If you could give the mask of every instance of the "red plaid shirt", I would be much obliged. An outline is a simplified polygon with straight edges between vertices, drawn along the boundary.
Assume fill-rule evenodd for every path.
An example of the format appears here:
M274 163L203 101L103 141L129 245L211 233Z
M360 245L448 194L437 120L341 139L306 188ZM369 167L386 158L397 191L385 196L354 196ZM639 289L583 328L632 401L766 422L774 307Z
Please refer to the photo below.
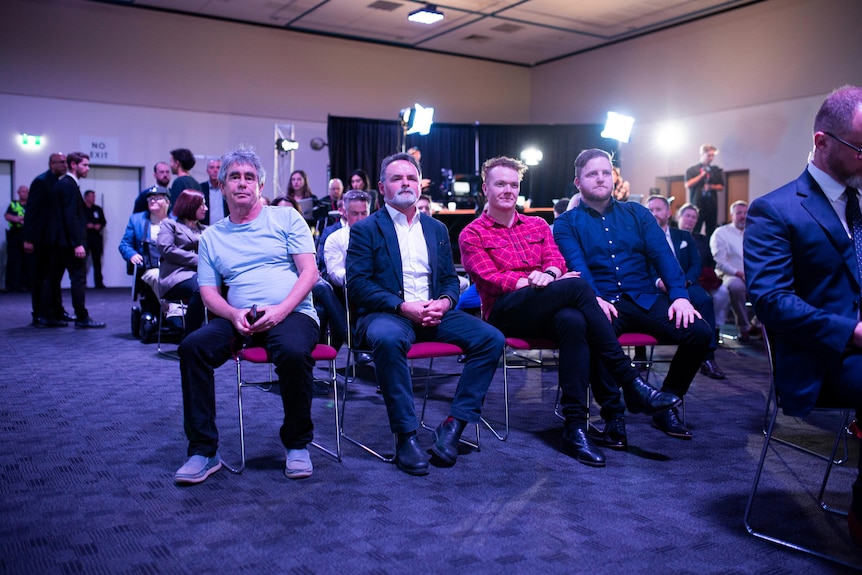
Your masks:
M565 261L554 241L550 227L545 220L539 217L525 216L516 213L513 225L509 228L484 213L464 228L459 237L462 264L476 286L481 300L483 317L487 319L497 298L516 289L516 284L519 279L528 277L530 273L537 270L542 271L553 266L566 273Z

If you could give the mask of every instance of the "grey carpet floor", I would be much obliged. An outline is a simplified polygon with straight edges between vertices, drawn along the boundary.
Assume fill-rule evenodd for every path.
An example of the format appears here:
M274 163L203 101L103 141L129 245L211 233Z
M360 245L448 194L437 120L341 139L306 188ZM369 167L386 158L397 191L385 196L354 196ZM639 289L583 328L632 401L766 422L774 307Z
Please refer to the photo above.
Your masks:
M726 574L843 573L845 568L753 538L743 530L742 514L760 450L768 371L760 342L723 344L716 357L729 379L717 382L698 375L686 399L686 416L695 438L688 442L672 439L651 428L647 416L628 416L629 450L607 453L608 467L592 470L558 452L561 423L553 414L557 372L548 353L545 366L513 371L510 392L512 431L508 441L500 443L483 427L480 452L464 449L453 469L433 468L427 477L411 478L347 442L340 464L313 449L314 476L294 482L283 477L284 455L276 434L282 414L277 395L251 388L245 395L248 467L240 476L221 470L199 486L180 488L171 481L185 454L178 362L130 338L128 290L87 291L91 316L109 323L105 330L35 329L29 326L30 306L27 294L0 294L0 542L0 573L295 573L395 574L400 573L631 573ZM843 519L820 511L815 501L824 463L780 445L770 451L762 492L753 518L758 527L814 544L828 553L862 563L862 555L851 546ZM366 367L351 388L345 428L383 450L392 450L384 407L374 388L373 368ZM230 362L216 372L222 457L231 463L239 459L235 370ZM834 417L823 415L804 422L782 417L781 433L826 452L833 437ZM453 359L434 363L428 422L434 425L444 418L459 366ZM859 448L852 440L850 461L835 471L826 497L832 504L847 508ZM313 404L317 440L331 444L335 438L332 397L318 397ZM489 419L502 420L502 368L484 404ZM249 379L269 377L265 366L246 369ZM428 363L416 362L416 375L425 375ZM654 376L660 380L667 365L657 364ZM422 444L431 445L431 433L421 432Z

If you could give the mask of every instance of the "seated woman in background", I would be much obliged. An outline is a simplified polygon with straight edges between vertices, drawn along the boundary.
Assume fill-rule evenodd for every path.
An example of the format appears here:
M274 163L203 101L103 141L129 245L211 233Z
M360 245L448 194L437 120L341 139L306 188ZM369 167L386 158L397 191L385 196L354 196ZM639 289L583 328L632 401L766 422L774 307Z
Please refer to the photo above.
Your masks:
M370 178L364 170L360 169L355 169L351 174L349 181L350 185L350 190L364 191L371 196L370 214L374 212L380 207L378 200L377 190L371 185Z
M287 196L297 200L309 198L317 199L312 192L308 184L307 174L302 170L296 170L291 173L287 192Z
M187 189L180 193L173 210L176 221L168 219L163 221L157 237L157 243L161 255L160 272L160 285L162 298L170 300L189 300L188 308L185 316L185 334L192 332L204 323L204 307L199 291L197 276L199 238L206 226L200 223L208 211L203 194L198 191ZM182 327L182 318L172 311L167 313L167 320L177 327Z
M293 197L285 196L276 196L272 201L270 205L276 207L283 206L292 207L298 211L301 211L298 202Z

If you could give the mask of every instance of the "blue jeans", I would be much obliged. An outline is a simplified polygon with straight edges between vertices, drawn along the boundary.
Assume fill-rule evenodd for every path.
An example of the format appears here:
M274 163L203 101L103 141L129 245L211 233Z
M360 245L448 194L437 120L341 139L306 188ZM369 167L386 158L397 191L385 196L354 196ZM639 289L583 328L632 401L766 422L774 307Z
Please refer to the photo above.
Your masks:
M406 354L412 344L418 341L435 341L454 344L462 348L467 358L449 412L451 416L469 423L479 422L481 407L504 348L504 337L498 330L482 320L460 311L451 310L444 315L439 326L424 328L415 324L406 318L389 313L377 312L361 317L357 325L358 341L365 342L370 346L374 359L377 377L387 408L391 431L404 433L416 430L419 426L415 411L411 376Z
M228 319L216 317L186 337L179 346L185 432L189 441L188 454L211 457L218 451L218 433L215 422L216 413L213 369L226 362L241 345L243 339ZM269 350L278 378L284 411L284 420L280 430L281 441L287 449L301 449L313 440L313 426L311 418L313 375L313 361L310 355L319 339L319 327L311 317L295 311L269 331L253 335L250 345L264 347Z

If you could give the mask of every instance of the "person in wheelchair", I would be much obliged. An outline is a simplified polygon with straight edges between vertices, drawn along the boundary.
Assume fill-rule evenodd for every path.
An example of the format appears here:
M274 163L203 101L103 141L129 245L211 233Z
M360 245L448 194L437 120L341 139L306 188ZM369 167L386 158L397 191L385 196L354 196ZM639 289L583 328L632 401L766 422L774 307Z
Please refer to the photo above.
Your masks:
M159 263L160 255L156 242L157 236L163 220L167 219L170 206L170 192L166 187L157 186L150 189L146 196L148 208L146 212L134 213L130 216L124 235L118 247L121 254L127 263L127 273L135 276L133 293L140 303L140 308L132 308L132 334L145 342L149 341L158 323L161 311L159 296Z

